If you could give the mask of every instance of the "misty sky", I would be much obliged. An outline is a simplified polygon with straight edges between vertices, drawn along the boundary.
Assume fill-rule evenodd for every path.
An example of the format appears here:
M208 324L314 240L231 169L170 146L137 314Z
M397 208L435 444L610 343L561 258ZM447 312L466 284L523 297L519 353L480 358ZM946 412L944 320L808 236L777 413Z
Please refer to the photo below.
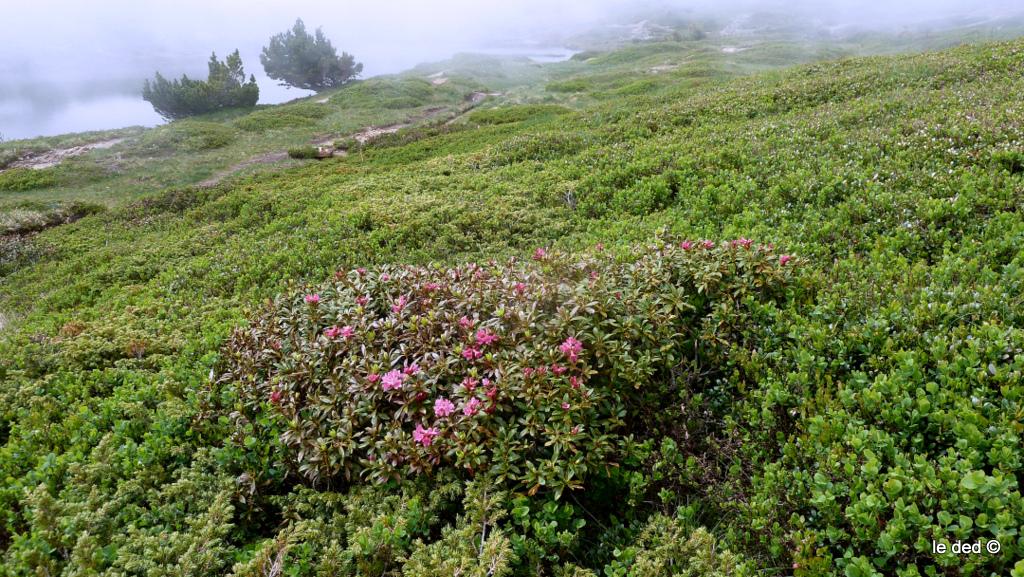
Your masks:
M167 76L205 75L205 62L212 50L222 56L239 47L248 73L255 73L261 84L261 102L278 102L304 94L277 87L262 75L258 52L272 34L287 29L298 16L312 29L320 25L340 50L348 51L364 64L364 76L402 71L422 61L440 60L460 51L509 49L526 44L555 47L568 35L608 23L628 21L646 9L664 6L727 18L759 10L772 10L842 24L891 28L967 13L982 14L1024 10L1024 0L834 0L825 2L806 0L501 0L377 0L354 2L346 0L1 0L3 17L0 21L0 133L28 114L42 115L115 94L124 101L119 105L141 124L154 120L150 110L138 103L139 84L158 69ZM101 111L78 110L76 114L87 118Z

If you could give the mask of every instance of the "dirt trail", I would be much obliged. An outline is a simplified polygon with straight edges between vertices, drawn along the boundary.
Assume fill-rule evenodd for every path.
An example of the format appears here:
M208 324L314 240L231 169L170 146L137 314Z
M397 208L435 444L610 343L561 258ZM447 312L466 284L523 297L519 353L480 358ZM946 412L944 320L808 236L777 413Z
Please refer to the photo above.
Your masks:
M342 157L347 155L346 150L334 148L334 142L347 136L362 145L388 134L392 134L414 125L418 122L434 118L451 109L443 106L429 108L402 122L388 125L367 127L355 133L343 136L333 135L320 136L311 140L310 144L319 148L325 157ZM213 187L239 171L251 166L278 162L288 158L288 153L283 151L262 154L248 159L219 172L198 183L197 186L204 188ZM466 97L467 104L453 111L455 113L444 124L450 124L474 108L490 96L501 96L496 92L473 92Z
M92 150L108 149L126 140L125 138L114 138L61 149L54 149L38 153L31 153L9 164L6 168L27 168L39 170L56 166L66 159L84 154Z
M281 161L288 158L287 152L272 152L255 156L216 173L208 178L198 182L196 186L203 188L207 188L215 186L228 177L248 167L261 164L268 164Z

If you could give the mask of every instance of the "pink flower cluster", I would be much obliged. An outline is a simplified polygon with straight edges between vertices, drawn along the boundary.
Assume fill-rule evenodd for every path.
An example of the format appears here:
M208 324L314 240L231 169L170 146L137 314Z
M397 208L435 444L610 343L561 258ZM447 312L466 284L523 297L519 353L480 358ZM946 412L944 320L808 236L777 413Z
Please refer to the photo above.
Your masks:
M318 304L321 298L319 294L308 294L304 296L304 300L307 304L314 305Z
M486 329L481 329L476 332L476 342L481 346L487 346L492 344L498 341L499 337L494 333Z
M324 334L328 339L336 339L340 336L346 340L352 339L355 335L355 331L353 327L347 325L343 327L333 326L325 329Z
M452 414L455 409L455 404L447 398L441 397L436 399L434 405L434 412L437 417L446 417Z
M559 347L560 352L568 358L570 362L576 363L582 351L583 347L582 343L574 337L568 337Z
M479 410L482 405L481 401L474 397L464 404L462 411L465 416L472 416L476 414Z
M407 299L403 294L395 301L391 308L392 312L396 314L400 312L405 308L408 303Z
M386 391L400 389L406 379L407 375L397 370L391 370L383 376L382 383L382 388Z
M428 428L424 429L421 423L417 425L413 433L413 439L425 447L429 447L432 443L434 438L440 434L439 430L435 427Z

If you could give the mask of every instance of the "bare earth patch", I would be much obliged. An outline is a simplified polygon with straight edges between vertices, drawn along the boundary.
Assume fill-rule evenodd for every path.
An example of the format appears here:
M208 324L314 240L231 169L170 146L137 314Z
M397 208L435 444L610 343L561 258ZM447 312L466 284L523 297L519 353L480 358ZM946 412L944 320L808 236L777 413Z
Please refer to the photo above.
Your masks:
M29 155L13 162L6 168L27 168L39 170L52 167L61 163L64 159L81 155L93 150L108 149L124 141L126 138L113 138L68 148L56 149Z

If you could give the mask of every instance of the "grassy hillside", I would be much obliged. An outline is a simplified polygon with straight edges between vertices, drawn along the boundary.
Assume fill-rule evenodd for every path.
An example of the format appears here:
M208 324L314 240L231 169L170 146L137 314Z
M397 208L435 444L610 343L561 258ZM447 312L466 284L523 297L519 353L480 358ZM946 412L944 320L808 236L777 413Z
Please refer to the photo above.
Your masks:
M441 84L413 79L343 88L326 103L305 103L162 127L84 160L125 163L122 172L77 185L80 196L54 185L0 193L4 207L85 200L104 208L33 236L2 263L0 366L0 575L733 575L1022 574L1024 551L1023 383L1024 203L1024 41L1012 41L918 55L847 59L734 78L771 65L772 46L734 53L678 42L639 45L538 69L497 89L466 66ZM273 435L280 422L272 401L246 408L240 383L224 378L234 328L308 322L301 295L342 293L333 283L363 266L379 281L385 264L456 266L531 254L540 246L582 255L598 249L631 263L632 248L656 238L714 242L728 264L750 238L788 272L787 288L765 302L744 291L713 314L722 323L693 346L718 352L670 364L655 352L638 360L660 384L656 407L628 404L626 422L613 430L608 467L587 469L577 490L526 489L495 474L492 462L470 471L452 465L375 482L339 476L316 482L289 468L303 459ZM506 98L436 122L426 120L323 162L292 162L206 187L187 186L250 157L306 142L318 132L341 137L367 125L406 121L437 105L459 109L476 90L501 91ZM932 540L1001 541L1001 552L968 557L932 553ZM700 273L732 278L739 266L714 264ZM595 338L583 338L583 356L597 365ZM607 377L612 391L629 373L624 369ZM706 303L694 287L685 302Z

